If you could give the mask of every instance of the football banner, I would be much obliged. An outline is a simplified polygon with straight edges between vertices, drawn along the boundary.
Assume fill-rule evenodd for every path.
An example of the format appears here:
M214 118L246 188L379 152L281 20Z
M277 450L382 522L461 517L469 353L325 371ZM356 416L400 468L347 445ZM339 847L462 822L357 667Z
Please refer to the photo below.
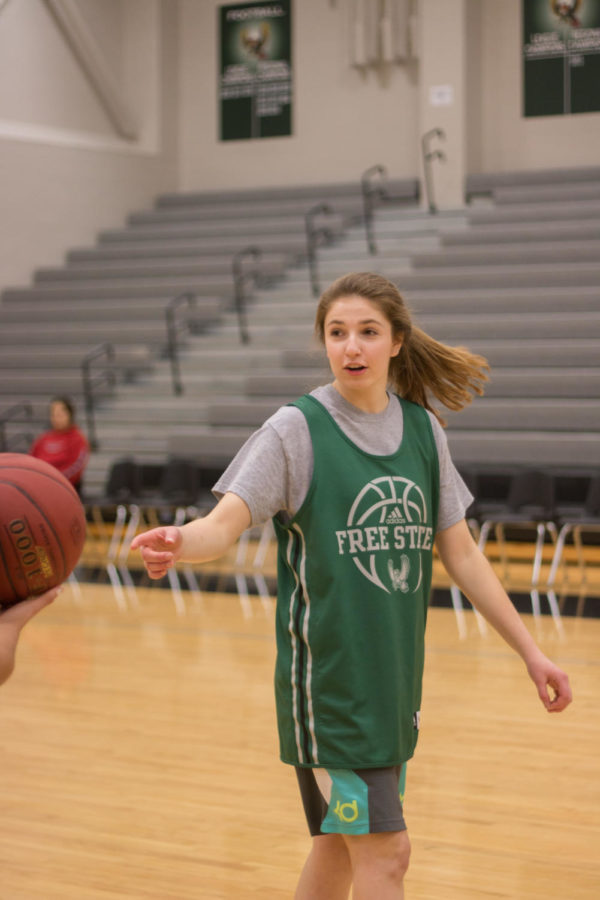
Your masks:
M525 117L557 115L600 111L600 0L522 0L523 26L523 112Z
M224 141L272 137L291 135L292 127L291 0L266 0L262 2L228 5L219 7L220 47L219 98L220 124L220 139Z

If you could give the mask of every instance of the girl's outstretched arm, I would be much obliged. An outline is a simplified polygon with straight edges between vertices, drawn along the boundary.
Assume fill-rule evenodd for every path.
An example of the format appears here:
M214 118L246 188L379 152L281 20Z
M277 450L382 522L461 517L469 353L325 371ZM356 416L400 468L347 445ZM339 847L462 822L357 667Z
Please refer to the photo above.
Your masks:
M549 712L561 712L572 700L568 676L542 653L529 632L489 563L474 541L465 519L436 535L436 546L440 557L450 577L491 625L511 647L521 656L538 691L541 701Z
M132 542L131 549L141 551L144 564L151 578L160 579L177 561L196 562L205 562L222 556L252 522L249 508L243 500L234 493L226 493L210 513L181 527L171 526L160 527L137 535Z

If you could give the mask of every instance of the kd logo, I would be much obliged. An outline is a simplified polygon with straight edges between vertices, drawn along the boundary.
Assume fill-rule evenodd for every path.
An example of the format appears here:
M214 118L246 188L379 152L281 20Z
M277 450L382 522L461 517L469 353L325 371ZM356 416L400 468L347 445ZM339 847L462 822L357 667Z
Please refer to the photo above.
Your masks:
M339 804L341 803L338 799L335 809L334 807L334 812L342 822L349 823L355 821L358 817L358 810L357 801L355 800L350 803Z

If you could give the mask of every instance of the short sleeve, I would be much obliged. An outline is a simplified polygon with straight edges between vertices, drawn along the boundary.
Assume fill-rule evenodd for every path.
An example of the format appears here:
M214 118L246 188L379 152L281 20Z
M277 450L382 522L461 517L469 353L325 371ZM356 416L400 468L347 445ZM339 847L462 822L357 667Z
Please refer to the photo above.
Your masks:
M286 518L291 518L301 506L311 481L313 468L313 456L309 430L304 416L298 408L287 405L279 410L257 431L246 442L212 489L218 499L226 492L231 492L241 497L249 508L253 524L259 524L280 513Z
M430 414L438 454L440 473L440 495L437 531L441 531L452 526L465 517L466 511L473 501L473 497L453 463L447 441L446 433L434 415Z

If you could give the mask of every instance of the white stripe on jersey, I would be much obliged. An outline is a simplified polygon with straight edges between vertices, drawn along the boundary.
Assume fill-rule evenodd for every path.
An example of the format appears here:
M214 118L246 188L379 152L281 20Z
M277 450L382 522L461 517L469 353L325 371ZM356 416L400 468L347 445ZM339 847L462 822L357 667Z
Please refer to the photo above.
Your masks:
M298 719L297 696L297 691L295 682L297 647L297 641L294 626L294 608L299 586L298 576L293 566L291 561L294 538L293 532L290 530L286 554L288 563L294 575L296 585L290 597L289 616L289 622L288 629L291 639L292 650L291 673L292 703L293 717L295 725L296 746L300 763L305 762L300 738L300 728Z
M318 748L315 727L314 712L312 694L312 654L309 642L308 630L311 604L306 581L306 547L304 535L299 526L295 525L294 527L299 533L302 539L302 553L300 565L300 577L303 589L306 605L306 612L304 620L303 633L303 637L306 648L307 656L307 666L306 687L308 708L309 726L312 742L312 763L318 763Z
M318 763L318 749L315 728L312 692L312 656L308 636L308 632L310 616L310 600L306 583L306 548L304 535L299 526L295 525L291 528L287 548L287 561L294 575L296 584L290 599L288 628L291 638L292 647L291 684L293 700L293 712L298 758L301 763L305 762L300 733L298 702L299 687L297 683L296 674L298 638L294 630L294 609L301 584L305 601L305 611L302 636L307 655L305 688L307 697L308 715L308 723L312 746L312 758L311 762ZM300 559L297 571L292 562L294 534L300 545Z

